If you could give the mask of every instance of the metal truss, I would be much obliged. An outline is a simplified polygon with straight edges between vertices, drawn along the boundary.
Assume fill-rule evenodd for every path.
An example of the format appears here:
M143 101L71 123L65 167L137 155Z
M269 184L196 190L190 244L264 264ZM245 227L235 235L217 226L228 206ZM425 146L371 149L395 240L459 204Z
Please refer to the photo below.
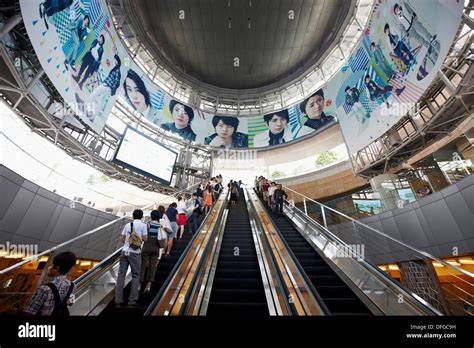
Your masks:
M133 0L108 0L108 5L116 30L135 63L161 88L176 99L209 113L237 116L260 115L287 108L302 100L322 86L334 74L338 71L346 59L361 39L363 30L373 7L374 0L351 0L351 11L339 27L336 40L328 44L324 54L315 62L308 67L305 72L297 76L290 76L286 79L265 87L253 89L237 90L218 88L200 81L180 72L166 61L155 54L151 53L149 48L153 46L147 38L142 25L134 14L134 5Z
M429 146L451 131L466 118L473 116L474 94L474 72L472 51L471 46L474 42L472 20L469 16L472 6L467 6L456 37L437 77L419 100L418 104L403 117L387 132L367 146L350 156L354 174L368 178L381 174L401 165L416 153ZM465 40L464 45L461 49L456 48L461 40Z
M9 11L1 12L0 21L4 24L0 32L0 95L16 114L20 116L32 131L49 140L73 158L85 163L101 171L112 178L129 183L145 190L158 192L164 194L172 194L178 190L210 177L212 169L212 150L208 147L191 144L172 134L152 126L139 115L135 113L121 100L117 101L110 116L130 125L174 150L180 152L172 182L172 187L166 186L154 180L111 162L119 140L122 134L107 123L100 135L89 129L66 104L43 70L29 39L19 13L18 3L8 7Z

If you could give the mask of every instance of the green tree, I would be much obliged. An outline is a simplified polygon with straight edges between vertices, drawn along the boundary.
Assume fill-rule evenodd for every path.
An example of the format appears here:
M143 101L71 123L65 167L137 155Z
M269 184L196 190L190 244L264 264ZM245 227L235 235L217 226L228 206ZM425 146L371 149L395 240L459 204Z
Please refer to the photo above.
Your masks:
M317 156L315 162L316 167L321 167L332 163L336 161L337 161L337 155L335 152L331 151L325 151Z
M275 179L285 176L285 173L283 171L279 170L275 170L271 175L272 179Z

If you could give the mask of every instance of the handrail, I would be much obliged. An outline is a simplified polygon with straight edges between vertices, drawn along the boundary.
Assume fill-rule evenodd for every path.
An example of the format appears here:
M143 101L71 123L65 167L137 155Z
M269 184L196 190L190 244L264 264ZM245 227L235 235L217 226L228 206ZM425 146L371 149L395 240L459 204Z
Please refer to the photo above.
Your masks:
M144 314L144 316L148 316L153 315L160 303L167 290L171 290L169 288L173 280L177 275L177 273L182 266L185 259L188 255L196 240L202 233L202 229L211 217L212 216L218 215L217 219L218 221L210 222L213 223L212 228L210 234L213 234L215 225L215 223L220 220L220 215L224 208L224 204L219 205L219 210L217 213L215 210L220 198L223 197L224 193L221 193L220 197L216 200L216 204L212 207L211 211L207 213L198 230L191 239L183 252L158 292L155 297L150 304ZM173 288L174 290L180 292L181 286L176 287L178 288ZM183 280L181 279L179 283L181 285ZM194 261L194 258L191 262L191 266ZM182 277L186 277L186 275L182 275ZM198 274L197 270L195 273Z
M249 197L249 202L259 218L256 223L260 225L261 233L264 237L264 241L271 254L271 260L278 273L282 285L289 294L295 293L296 298L293 298L294 314L299 316L306 315L327 315L330 313L326 305L310 281L289 247L285 240L281 235L277 227L255 191L248 187L246 192Z
M290 191L303 197L308 200L321 206L349 220L353 223L364 227L370 230L375 233L387 238L408 248L421 255L434 260L442 264L447 267L452 269L469 277L474 278L474 273L469 272L454 265L448 263L424 251L418 249L407 244L372 227L368 225L350 217L345 214L338 211L304 195L287 187L282 185L285 189Z
M79 285L88 278L93 277L95 273L99 272L103 265L109 263L111 259L112 259L120 254L122 247L121 247L113 252L94 267L86 272L76 279L74 280L74 284Z
M0 271L0 275L5 274L10 271L39 258L56 250L62 247L70 244L78 240L91 235L122 220L128 219L127 217L123 216L102 225L69 240L59 244L38 254L32 256L11 266ZM201 181L171 195L171 197L181 194L187 191L191 188L201 184L203 182ZM157 203L161 202L170 197L168 197L159 201L146 206L140 209L144 210L148 209L153 206Z
M393 286L397 288L399 293L413 297L430 311L437 315L441 315L443 314L434 308L425 300L409 290L401 286L400 283L390 277L376 266L371 263L364 258L360 263L366 269L379 280L385 283L388 282ZM341 245L346 245L346 243L337 236L335 235L329 230L310 217L297 207L292 207L293 215L296 209L298 211L309 220L309 222L316 226L316 229L320 228L328 239Z

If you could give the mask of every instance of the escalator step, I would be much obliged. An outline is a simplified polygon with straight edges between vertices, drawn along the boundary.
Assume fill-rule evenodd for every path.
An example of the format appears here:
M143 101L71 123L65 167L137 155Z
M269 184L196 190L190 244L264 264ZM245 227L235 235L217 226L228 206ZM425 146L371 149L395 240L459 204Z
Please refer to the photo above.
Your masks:
M225 269L244 270L258 270L259 268L258 262L235 261L229 262L231 261L219 261L217 266L221 269Z
M348 287L342 285L338 285L334 286L327 285L325 286L318 286L317 291L322 298L332 298L349 297L353 296L352 292L351 291Z
M229 270L227 269L219 269L219 267L218 266L215 275L216 278L236 278L255 279L259 279L261 278L260 271L258 270L247 270L233 269Z
M331 312L332 313L343 312L345 313L350 312L348 313L364 312L369 313L366 307L361 303L359 299L353 297L351 298L323 298L323 300L326 305Z
M333 274L333 270L331 269L326 265L325 266L319 267L304 267L304 269L308 276L319 275L329 275Z
M212 301L219 302L245 303L257 303L266 302L265 294L263 290L261 289L256 290L252 289L226 289L212 288Z
M213 283L213 287L220 289L248 289L250 290L263 288L263 283L261 279L245 279L225 278L215 278Z
M221 317L230 316L241 316L250 317L257 314L260 315L269 315L267 303L240 303L218 302L214 302L214 301L209 303L207 314L209 316L217 315Z
M236 261L237 258L239 261L252 262L258 262L257 256L255 255L242 255L234 256L233 254L231 255L226 255L220 254L219 257L218 261L225 261L223 262L229 261L231 262Z

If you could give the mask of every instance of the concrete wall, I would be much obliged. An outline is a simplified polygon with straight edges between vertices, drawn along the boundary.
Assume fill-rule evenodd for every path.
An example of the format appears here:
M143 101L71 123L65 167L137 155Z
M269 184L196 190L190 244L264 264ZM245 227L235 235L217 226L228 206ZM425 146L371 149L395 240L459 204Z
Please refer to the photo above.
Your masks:
M93 209L76 202L72 209L68 199L46 190L22 177L4 166L0 164L0 188L2 195L0 202L0 243L4 244L8 241L12 244L37 244L39 251L45 250L118 218L116 216ZM68 248L84 258L101 259L111 253L116 247L118 234L122 225L117 223L112 226L90 237L85 237Z
M429 196L407 205L403 208L393 210L374 216L363 218L360 221L409 245L425 251L439 257L446 257L453 256L453 251L457 251L459 255L474 252L474 175L470 175L459 182ZM408 250L393 242L387 243L384 238L379 238L373 233L361 230L358 236L349 237L349 233L354 234L351 226L344 224L330 226L330 229L336 231L338 235L346 235L347 239L366 244L365 254L374 262L379 263L414 259L412 255L404 253L403 250Z

